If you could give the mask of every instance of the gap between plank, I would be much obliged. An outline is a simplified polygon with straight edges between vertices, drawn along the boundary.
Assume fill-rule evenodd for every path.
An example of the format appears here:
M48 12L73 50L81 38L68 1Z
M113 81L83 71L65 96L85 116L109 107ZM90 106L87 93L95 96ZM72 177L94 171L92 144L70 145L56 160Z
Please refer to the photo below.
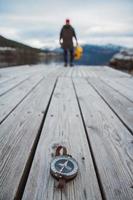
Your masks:
M21 81L17 84L10 88L4 92L0 94L0 96L2 96L11 90L12 90L18 86L22 84L22 83L30 78L30 76L25 79Z
M31 87L31 90L22 98L10 112L0 121L0 125L4 122L11 113L17 108L28 95L41 83L45 77L43 77L37 84L36 83L32 89Z
M133 136L133 132L129 126L128 128L128 126L117 113L106 100L101 94L99 91L98 93L98 91L94 85L87 79L87 81L90 85L95 91L102 99L108 106L117 117L121 122L128 130ZM109 85L109 87L110 87L110 86ZM129 99L128 98L128 100L129 100Z
M106 82L107 81L101 78L99 79L106 84L114 90L127 99L128 99L132 104L133 102L131 99L120 92L118 92L120 91L116 89L112 86Z
M32 167L32 163L34 159L35 154L37 147L41 134L43 127L47 114L51 101L55 88L57 84L58 78L57 78L54 85L52 92L49 99L48 104L44 113L44 115L41 123L40 126L38 133L34 142L33 146L31 150L31 152L28 159L26 164L25 167L24 171L19 184L15 197L15 199L13 200L20 200L22 199L25 188L27 182L31 167Z
M90 151L90 152L92 159L96 175L97 181L98 181L99 189L101 193L101 196L103 200L106 200L106 197L103 187L100 176L96 163L94 155L91 144L88 134L85 123L84 118L82 112L81 105L80 107L80 102L79 102L76 90L73 80L72 81L75 93L76 98L78 105L81 116L82 121L83 125L87 140Z

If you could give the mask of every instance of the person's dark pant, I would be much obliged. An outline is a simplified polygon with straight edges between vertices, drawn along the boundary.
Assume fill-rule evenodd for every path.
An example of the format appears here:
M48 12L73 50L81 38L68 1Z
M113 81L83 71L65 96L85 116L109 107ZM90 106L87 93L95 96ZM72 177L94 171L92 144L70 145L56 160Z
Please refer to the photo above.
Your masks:
M73 64L74 56L74 49L64 49L64 61L66 65L68 62L68 57L70 56L69 60L70 64Z

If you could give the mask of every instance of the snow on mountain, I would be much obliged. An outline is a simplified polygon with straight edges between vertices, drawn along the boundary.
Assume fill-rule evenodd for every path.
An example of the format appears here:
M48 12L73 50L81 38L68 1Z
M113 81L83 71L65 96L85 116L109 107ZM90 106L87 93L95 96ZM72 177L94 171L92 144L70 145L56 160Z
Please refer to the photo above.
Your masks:
M115 68L120 69L129 70L133 70L133 51L132 47L131 49L123 48L125 49L122 49L119 53L115 54L111 60L110 61L110 65Z

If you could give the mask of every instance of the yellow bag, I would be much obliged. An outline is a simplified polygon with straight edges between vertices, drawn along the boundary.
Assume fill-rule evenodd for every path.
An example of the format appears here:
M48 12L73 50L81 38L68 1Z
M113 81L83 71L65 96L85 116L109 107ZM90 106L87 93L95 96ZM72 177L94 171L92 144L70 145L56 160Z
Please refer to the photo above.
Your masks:
M79 46L78 45L75 49L74 54L74 58L75 60L79 60L81 57L83 53L83 48Z

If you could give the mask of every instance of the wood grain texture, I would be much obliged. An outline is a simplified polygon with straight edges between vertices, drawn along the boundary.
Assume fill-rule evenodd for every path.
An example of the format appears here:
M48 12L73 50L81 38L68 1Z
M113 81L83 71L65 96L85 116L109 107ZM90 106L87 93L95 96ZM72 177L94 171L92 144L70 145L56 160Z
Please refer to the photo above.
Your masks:
M105 78L102 77L101 79L106 83L104 84L107 84L113 88L119 93L126 97L127 98L132 102L133 102L133 90L131 88L127 87L124 86L117 82L113 79L107 78L103 77Z
M83 75L83 77L98 77L98 78L102 77L114 79L132 79L132 76L128 74L118 70L116 70L106 66L92 66L86 67L82 66L78 68L81 70L81 71Z
M22 83L30 77L29 75L25 75L27 76L17 77L15 78L10 80L7 82L1 83L0 86L0 96L4 95L6 93L12 89L13 89Z
M23 100L23 99L27 97L27 96L32 90L40 81L44 76L44 78L49 77L55 77L61 74L62 73L62 69L60 68L52 68L46 71L45 72L45 68L40 71L39 69L36 73L32 74L31 72L31 76L23 82L17 86L13 89L8 92L4 95L0 97L0 123L7 117L12 110L18 106Z
M87 130L88 136L98 171L102 187L107 200L113 200L111 199L120 200L133 200L133 191L132 187L133 183L133 137L110 109L97 93L93 89L87 82L86 80L82 79L74 79L74 82L76 89L77 94L83 115L83 116Z
M28 79L22 83L22 84L5 94L6 95L1 96L0 101L0 124L6 117L7 116L8 116L11 111L23 100L32 90L40 81L43 77L43 75L36 75L38 76L33 76Z
M114 111L120 118L123 122L131 131L133 134L133 103L126 98L122 95L112 88L110 87L99 79L95 78L88 78L89 83L90 83L105 100Z
M59 78L58 82L53 95L41 135L38 145L33 163L26 186L24 194L22 199L25 200L54 200L60 200L58 199L67 200L87 200L85 199L101 200L101 196L93 164L90 152L81 118L80 113L71 79L72 78ZM55 153L55 148L60 144L65 145L67 148L69 153L78 161L79 167L79 172L77 177L72 181L68 183L65 188L62 192L57 188L57 182L51 177L50 172L50 163L52 159L53 153Z
M50 65L50 67L47 65L41 65L37 64L39 65L27 65L14 67L4 68L0 69L0 89L3 90L10 86L11 83L12 85L14 81L21 79L26 76L26 77L31 76L32 76L39 73L39 72L45 74L52 72L50 71L54 71L58 68L62 68L59 66L57 66L53 65L55 66Z
M103 80L105 83L106 84L108 85L127 98L132 102L133 102L133 88L132 84L131 84L133 80L132 76L123 72L109 68L110 67L100 67L102 68L93 67L93 69L88 69L80 68L83 74L83 77L96 78Z
M115 78L115 81L120 84L124 87L133 91L133 76L129 78Z
M18 200L23 192L22 200L103 200L133 200L133 137L126 127L133 130L132 83L133 79L130 75L110 68L105 66L89 67L80 66L76 67L64 67L60 65L38 65L28 66L0 69L0 88L3 95L0 98L0 113L1 119L7 115L9 116L4 120L0 126L0 200ZM80 170L76 179L68 183L63 191L57 190L57 182L51 176L49 172L49 166L57 145L62 144L66 146L70 154L78 161ZM55 85L56 80L58 81L49 106L49 100ZM16 82L22 80L22 78L28 78L21 83L17 85ZM44 116L48 105L49 107L45 121ZM76 97L78 99L79 105L78 105ZM39 137L40 131L42 136Z
M122 72L118 70L114 70L114 69L107 67L105 67L100 69L98 72L97 67L95 71L93 69L93 72L97 78L102 79L105 83L106 84L107 84L117 91L119 93L120 93L131 101L133 102L133 91L132 93L133 89L133 80L132 76L126 73ZM87 73L90 78L90 75L89 70ZM84 70L83 68L82 70ZM94 78L94 75L93 76Z
M0 183L0 200L11 200L16 199L16 194L21 180L25 175L26 166L34 145L37 137L46 108L48 104L49 99L55 83L55 78L50 78L42 81L30 94L10 115L0 126Z

